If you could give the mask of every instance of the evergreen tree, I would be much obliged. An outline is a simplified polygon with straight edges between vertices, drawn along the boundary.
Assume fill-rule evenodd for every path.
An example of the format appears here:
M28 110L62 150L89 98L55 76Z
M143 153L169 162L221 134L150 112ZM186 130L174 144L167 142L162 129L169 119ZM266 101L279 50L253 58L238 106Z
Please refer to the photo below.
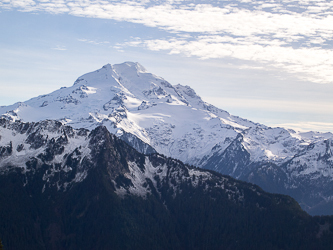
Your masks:
M3 245L1 239L0 240L0 250L3 250Z

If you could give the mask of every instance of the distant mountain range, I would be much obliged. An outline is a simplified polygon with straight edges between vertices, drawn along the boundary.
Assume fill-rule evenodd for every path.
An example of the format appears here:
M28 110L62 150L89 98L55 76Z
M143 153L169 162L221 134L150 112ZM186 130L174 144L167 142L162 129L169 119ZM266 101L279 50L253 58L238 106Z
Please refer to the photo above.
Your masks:
M149 73L138 63L127 62L122 64L112 65L108 64L98 70L79 77L72 87L62 88L51 93L9 106L0 106L0 113L3 119L13 122L34 122L54 120L77 129L83 128L90 131L100 126L104 126L111 132L142 153L148 154L156 152L198 167L217 171L224 174L259 185L266 191L290 195L298 201L302 208L311 214L333 214L333 181L332 133L311 132L302 133L282 128L272 128L234 116L205 102L188 86L172 85L162 78ZM21 159L21 154L30 155L20 145L16 145L10 133L1 128L0 132L1 138L0 142L2 155L1 164ZM17 158L9 157L16 154Z
M50 120L28 123L1 118L0 123L1 138L0 159L0 236L6 250L23 249L27 250L116 249L275 249L333 249L333 217L312 217L302 210L297 202L289 196L267 193L257 186L212 171L185 165L180 161L155 153L147 155L138 152L122 140L113 135L103 126L98 126L90 131L86 129L75 129L58 121Z

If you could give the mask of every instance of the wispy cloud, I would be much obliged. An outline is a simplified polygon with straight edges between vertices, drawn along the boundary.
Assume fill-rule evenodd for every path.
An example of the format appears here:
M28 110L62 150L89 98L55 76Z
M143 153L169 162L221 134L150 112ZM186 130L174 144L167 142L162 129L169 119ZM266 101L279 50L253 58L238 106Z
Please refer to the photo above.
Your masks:
M171 54L177 54L181 53L187 56L196 56L203 59L216 58L223 58L227 57L266 64L271 67L283 69L291 73L295 73L301 80L307 80L318 83L329 83L333 82L333 77L332 73L333 67L333 51L315 47L311 48L300 48L296 49L286 46L279 46L279 42L269 41L266 46L255 42L245 41L241 41L236 43L228 42L224 42L226 37L217 36L213 37L209 36L199 36L196 40L192 41L173 39L166 40L160 39L142 41L142 44L151 50L167 50Z
M332 104L326 101L320 102L295 101L288 100L260 99L242 98L244 97L236 98L230 98L222 97L224 98L217 97L205 96L204 100L217 106L223 106L227 103L229 107L236 108L240 108L256 110L269 110L273 112L296 113L300 114L303 113L311 113L320 114L333 115Z
M263 123L272 127L281 127L290 128L299 131L310 131L333 132L333 122L317 122L315 117L312 117L308 114L316 114L316 116L325 117L329 117L333 115L332 104L328 102L315 102L297 101L285 100L263 99L237 98L216 97L206 96L205 95L204 100L217 106L223 107L229 110L242 110L244 118L248 114L249 114L254 110L257 112L266 114L266 118L260 117ZM273 113L274 114L283 114L283 118L280 117L276 119L268 115ZM308 121L304 121L301 117L307 117ZM286 121L292 121L290 122L281 122L281 120ZM256 120L260 119L256 116ZM329 121L331 119L325 119Z
M57 45L51 49L55 50L64 51L68 49L64 46Z
M81 38L83 39L78 39L78 41L87 43L97 45L103 45L110 44L110 42L108 41L102 41L92 40Z
M299 122L297 123L287 123L275 124L274 127L281 127L293 129L297 131L300 131L304 132L309 131L314 131L329 132L333 131L333 123L317 122Z
M202 59L215 58L232 58L260 63L266 67L278 68L294 74L301 79L319 83L333 83L333 50L333 3L322 0L312 0L250 1L246 0L230 1L203 1L210 4L196 4L192 1L134 1L74 0L70 1L62 0L45 0L41 1L25 0L5 0L0 3L0 7L8 9L17 9L21 11L36 12L42 11L55 14L64 13L76 16L95 18L110 19L135 23L168 31L172 38L138 39L121 44L117 44L117 48L122 49L127 46L143 46L150 50L165 50L172 54L183 54L187 56L195 56ZM85 42L96 44L104 43L86 40Z

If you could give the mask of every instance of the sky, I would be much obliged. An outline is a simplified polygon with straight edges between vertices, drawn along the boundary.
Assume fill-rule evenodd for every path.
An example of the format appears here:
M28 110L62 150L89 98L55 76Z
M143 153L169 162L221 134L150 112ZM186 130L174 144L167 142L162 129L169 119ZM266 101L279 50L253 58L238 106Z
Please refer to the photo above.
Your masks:
M116 64L128 61L138 62L150 72L163 78L174 85L178 83L192 87L203 100L235 115L272 127L281 126L298 130L333 131L333 2L324 0L265 0L261 1L239 0L209 0L201 1L171 0L167 1L133 0L124 1L108 0L0 0L0 106L27 100L33 97L51 92L65 86L71 86L79 76L98 69L107 63Z

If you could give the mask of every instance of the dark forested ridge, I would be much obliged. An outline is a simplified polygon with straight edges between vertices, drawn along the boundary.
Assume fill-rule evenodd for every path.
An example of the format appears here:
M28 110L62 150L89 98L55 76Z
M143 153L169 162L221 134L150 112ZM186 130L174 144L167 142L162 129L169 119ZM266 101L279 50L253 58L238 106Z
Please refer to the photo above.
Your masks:
M86 136L89 140L90 158L80 159L80 144L73 148L73 154L64 154L65 172L59 169L51 179L45 178L45 170L50 171L50 162L43 157L32 158L25 164L29 165L28 171L19 166L6 166L7 171L2 171L0 177L0 237L6 250L16 249L130 249L333 249L333 217L311 217L301 209L297 202L288 196L267 193L255 185L240 181L211 171L199 169L185 165L179 161L156 154L148 156L139 153L111 134L104 127L98 127ZM81 180L65 185L72 177L71 170L82 174L81 168L87 168L87 175ZM52 138L45 142L46 151L52 155ZM68 146L70 142L66 142L63 147Z

